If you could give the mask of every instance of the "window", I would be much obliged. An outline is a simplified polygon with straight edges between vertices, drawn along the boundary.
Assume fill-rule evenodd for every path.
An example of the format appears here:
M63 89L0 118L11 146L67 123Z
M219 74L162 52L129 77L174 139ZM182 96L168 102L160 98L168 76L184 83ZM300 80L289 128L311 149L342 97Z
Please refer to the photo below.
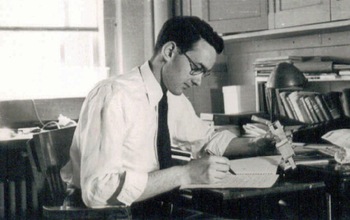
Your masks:
M107 77L109 68L105 68L103 22L103 1L97 0L33 0L29 1L23 0L0 0L0 9L0 100L25 99L68 97L77 97L86 96L88 92L97 81Z

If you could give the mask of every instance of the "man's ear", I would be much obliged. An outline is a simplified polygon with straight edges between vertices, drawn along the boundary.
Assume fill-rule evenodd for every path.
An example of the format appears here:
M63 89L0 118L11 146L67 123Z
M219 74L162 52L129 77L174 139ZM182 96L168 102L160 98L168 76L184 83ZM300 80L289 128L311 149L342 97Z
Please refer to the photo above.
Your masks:
M170 41L163 45L162 50L162 54L165 60L168 60L172 58L173 57L176 50L176 43L172 41Z

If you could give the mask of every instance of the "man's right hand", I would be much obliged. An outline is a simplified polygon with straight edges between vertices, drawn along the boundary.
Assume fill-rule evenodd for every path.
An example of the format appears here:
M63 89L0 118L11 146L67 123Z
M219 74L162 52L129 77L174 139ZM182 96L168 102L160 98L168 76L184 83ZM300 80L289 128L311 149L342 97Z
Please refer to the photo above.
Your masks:
M206 156L199 159L196 159L191 161L186 165L185 165L188 171L188 178L189 184L205 184L214 183L218 182L223 179L229 170L229 161L227 158L219 156Z

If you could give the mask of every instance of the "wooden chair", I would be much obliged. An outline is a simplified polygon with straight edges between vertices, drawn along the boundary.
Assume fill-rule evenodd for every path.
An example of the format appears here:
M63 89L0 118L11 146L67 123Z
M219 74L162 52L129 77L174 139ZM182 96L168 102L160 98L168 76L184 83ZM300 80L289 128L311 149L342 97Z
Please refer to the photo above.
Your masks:
M67 189L60 176L60 170L62 166L64 166L69 159L69 151L73 136L75 127L64 128L40 133L34 135L27 145L28 154L34 177L39 193L43 197L41 200L43 204L42 209L42 215L48 219L132 219L130 207L124 206L122 205L99 209L94 209L86 207L82 202L80 193L77 191ZM71 203L73 201L81 201L79 202Z

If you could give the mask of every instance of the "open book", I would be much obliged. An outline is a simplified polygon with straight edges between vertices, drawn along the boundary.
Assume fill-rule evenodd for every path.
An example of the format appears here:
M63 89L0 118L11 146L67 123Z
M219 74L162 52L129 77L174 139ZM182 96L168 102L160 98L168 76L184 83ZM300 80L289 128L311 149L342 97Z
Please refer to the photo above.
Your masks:
M255 157L233 160L230 161L230 166L232 170L237 174L235 175L228 173L223 180L217 183L211 184L198 184L184 185L179 188L182 189L208 188L268 188L272 186L277 180L279 176L275 173L277 173L277 169L281 161L281 155L275 156L267 156Z

